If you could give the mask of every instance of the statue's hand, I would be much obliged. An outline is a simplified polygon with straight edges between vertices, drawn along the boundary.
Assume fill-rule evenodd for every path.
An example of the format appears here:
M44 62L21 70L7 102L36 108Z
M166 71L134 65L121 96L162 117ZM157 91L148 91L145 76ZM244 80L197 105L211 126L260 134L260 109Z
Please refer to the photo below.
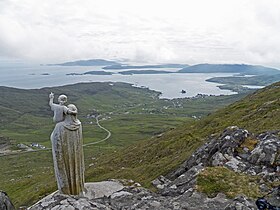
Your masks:
M49 95L50 100L51 99L54 99L54 94L51 92Z

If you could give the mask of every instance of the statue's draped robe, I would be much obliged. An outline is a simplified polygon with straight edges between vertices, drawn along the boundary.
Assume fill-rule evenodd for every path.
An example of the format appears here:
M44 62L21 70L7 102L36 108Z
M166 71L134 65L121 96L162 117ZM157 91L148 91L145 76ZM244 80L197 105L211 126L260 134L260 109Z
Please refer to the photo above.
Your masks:
M82 195L84 190L84 156L83 152L82 127L80 121L76 120L70 115L66 115L65 121L57 123L55 127L51 136L53 157L55 173L57 181L58 189L61 193L65 194L74 195Z

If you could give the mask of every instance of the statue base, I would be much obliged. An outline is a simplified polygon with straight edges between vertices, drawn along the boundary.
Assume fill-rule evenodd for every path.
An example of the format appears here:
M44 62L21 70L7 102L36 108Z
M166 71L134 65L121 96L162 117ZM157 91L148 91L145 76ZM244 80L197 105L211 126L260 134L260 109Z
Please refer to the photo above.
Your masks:
M79 210L82 204L83 205L89 207L98 207L99 204L89 201L97 198L108 197L117 192L122 190L124 187L120 182L114 181L104 181L100 182L97 182L85 183L85 189L84 196L80 196L68 195L61 194L57 191L56 191L42 199L35 204L28 208L28 210L54 209L58 208L59 209L71 210L73 207L73 210L76 209L72 206L79 206ZM100 205L100 209L102 209L101 207Z

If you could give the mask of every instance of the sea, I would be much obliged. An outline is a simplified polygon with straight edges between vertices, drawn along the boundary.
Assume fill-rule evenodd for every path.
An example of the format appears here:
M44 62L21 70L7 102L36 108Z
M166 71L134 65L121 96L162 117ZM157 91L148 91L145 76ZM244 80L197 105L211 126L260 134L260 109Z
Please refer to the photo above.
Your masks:
M25 89L36 89L46 87L62 86L63 85L79 83L100 82L123 82L131 84L138 87L147 87L152 90L158 91L162 93L160 97L169 99L178 98L193 97L198 94L217 95L224 95L237 94L229 90L222 90L217 86L222 84L207 82L206 80L213 77L220 77L231 76L234 74L222 73L183 73L161 74L141 74L125 75L119 74L120 70L107 70L105 71L117 73L112 75L66 75L73 73L81 74L90 71L96 71L100 70L104 71L101 66L57 66L35 65L11 64L0 64L0 86L4 86ZM170 71L175 72L179 70L174 68L150 68L144 70L151 70ZM184 90L187 93L182 93L182 90ZM140 70L138 69L128 69L131 70Z

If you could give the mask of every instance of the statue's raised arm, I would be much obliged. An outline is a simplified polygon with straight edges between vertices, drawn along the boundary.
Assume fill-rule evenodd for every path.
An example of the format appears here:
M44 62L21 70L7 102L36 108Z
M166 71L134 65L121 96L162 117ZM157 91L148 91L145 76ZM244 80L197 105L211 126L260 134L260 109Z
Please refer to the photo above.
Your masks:
M54 97L54 93L51 92L49 95L49 105L52 106L53 104Z

